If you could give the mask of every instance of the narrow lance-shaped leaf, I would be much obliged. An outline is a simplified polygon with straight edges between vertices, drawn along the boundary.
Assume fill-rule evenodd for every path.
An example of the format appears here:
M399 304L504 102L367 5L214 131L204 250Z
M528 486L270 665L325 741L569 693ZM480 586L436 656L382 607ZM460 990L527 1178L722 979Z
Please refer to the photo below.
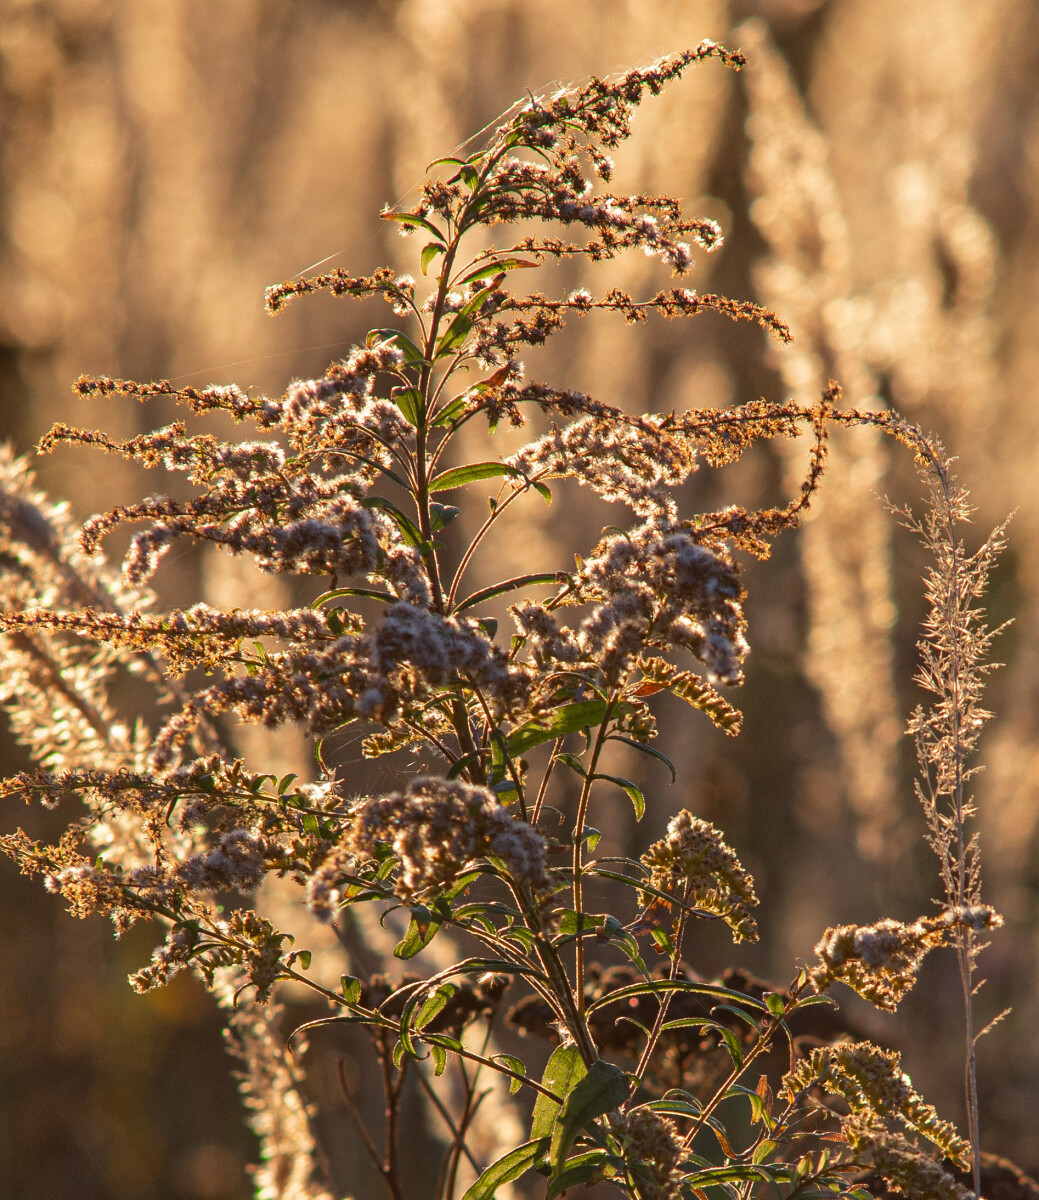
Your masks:
M500 1187L518 1178L531 1168L544 1151L548 1139L542 1138L526 1142L502 1157L485 1170L464 1194L463 1200L494 1200Z
M697 1187L704 1188L726 1183L758 1181L771 1182L771 1175L760 1167L748 1164L740 1165L710 1167L694 1172L683 1177L682 1182L687 1188Z
M566 1157L579 1134L597 1118L620 1106L628 1097L630 1085L623 1071L611 1064L598 1060L591 1064L585 1076L579 1080L566 1096L556 1116L551 1133L550 1158L553 1174L558 1176L564 1165Z
M427 174L431 174L435 168L444 165L455 167L459 167L465 164L467 160L453 156L442 156L433 160L426 166L425 170Z
M392 502L382 497L368 497L360 501L361 507L377 509L388 513L394 520L400 530L402 536L408 545L417 547L421 546L423 539L420 531L413 521L409 518Z
M464 275L457 283L461 285L498 274L502 272L520 268L536 268L539 264L533 261L511 257L507 257L490 261Z
M484 462L450 469L436 476L429 484L429 491L434 492L450 490L478 480L506 476L518 476L522 478L522 472L517 468L501 462Z
M464 184L471 192L475 192L479 186L479 174L472 166L465 164L459 169L459 176Z
M668 992L688 992L716 998L720 1001L735 1000L747 1007L767 1012L765 1006L747 995L718 985L697 983L688 980L674 979L656 979L620 988L592 1002L588 1008L589 1013L608 1004L619 1003L641 995L652 994L661 995Z
M441 923L425 905L417 905L411 909L412 917L404 936L394 949L394 955L402 960L413 957L426 947L440 929Z
M542 1078L542 1085L556 1096L565 1097L588 1071L577 1046L558 1046L549 1059ZM533 1139L546 1139L550 1136L560 1105L543 1093L539 1093L533 1111L531 1133Z
M321 595L311 603L311 608L316 609L330 600L342 597L361 597L390 602L396 602L397 598L390 593L368 588L336 588Z
M442 242L447 241L442 231L430 221L420 216L410 213L384 212L382 215L383 219L395 222L411 228L423 229Z
M439 986L421 1005L412 1020L412 1026L417 1030L422 1030L444 1009L451 998L458 990L457 984L445 983Z
M518 576L498 584L487 587L471 595L457 605L455 610L460 612L507 592L531 585L561 584L566 582L566 577L562 572L553 573L537 573Z
M435 426L446 426L464 413L466 405L465 397L456 397L447 403L437 414L431 423Z
M616 740L630 746L639 752L654 758L662 763L669 771L672 785L676 780L677 776L674 764L669 757L650 745L636 741L628 736L614 733L610 735L610 740Z
M417 425L419 411L422 405L421 393L414 387L398 387L391 389L390 397L407 421L413 426Z
M569 1159L561 1172L550 1180L546 1194L546 1200L555 1200L555 1197L563 1195L568 1189L598 1181L606 1177L608 1169L612 1173L619 1173L623 1168L623 1160L618 1156L609 1154L605 1149L597 1148Z
M378 328L370 331L366 338L366 345L370 348L378 344L390 343L402 352L407 366L422 367L426 361L421 351L409 337L401 331L393 328Z
M452 321L448 328L438 342L434 354L434 359L439 359L451 353L463 345L473 325L473 318L465 313L459 313Z
M420 262L422 274L426 275L430 264L436 256L445 252L445 247L442 243L431 242L424 247L420 257Z
M511 1055L499 1053L491 1056L493 1061L500 1064L518 1075L522 1076L526 1074L525 1064L519 1059ZM510 1094L515 1094L522 1086L521 1078L509 1077L508 1083Z
M520 754L542 743L582 729L597 726L604 720L608 707L606 701L594 700L577 702L562 706L544 717L529 721L512 732L507 739L507 747L510 755ZM615 712L619 714L621 709L615 708Z
M641 820L646 808L646 801L642 790L632 781L605 773L597 773L592 778L596 780L601 780L614 783L624 791L632 802L637 820Z

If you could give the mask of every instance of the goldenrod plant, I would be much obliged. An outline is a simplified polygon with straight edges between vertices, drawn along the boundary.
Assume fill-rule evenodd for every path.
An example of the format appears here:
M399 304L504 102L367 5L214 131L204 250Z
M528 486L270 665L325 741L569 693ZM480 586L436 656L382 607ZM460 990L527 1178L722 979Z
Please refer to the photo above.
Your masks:
M729 407L638 413L526 376L522 357L575 319L680 320L710 312L791 338L780 317L755 303L685 287L696 254L722 242L715 222L688 218L672 196L611 193L612 150L629 135L632 110L694 67L740 69L744 56L709 41L646 67L519 103L475 153L435 160L416 204L382 212L415 246L418 275L332 271L269 288L269 312L313 291L385 301L393 316L317 379L295 381L276 398L233 386L197 388L84 376L75 386L82 397L171 398L196 417L217 414L250 428L249 440L225 440L180 421L127 439L58 424L39 447L79 444L185 476L189 486L94 516L79 530L37 490L24 463L4 463L4 702L37 767L4 780L4 793L68 812L66 832L53 844L6 834L0 847L80 916L108 915L117 935L146 920L160 941L130 981L142 993L192 970L221 1004L262 1160L253 1173L257 1196L326 1200L355 1186L328 1173L300 1054L345 1025L367 1035L385 1115L376 1124L343 1070L342 1103L392 1200L412 1194L402 1171L408 1097L424 1100L442 1142L424 1194L442 1200L548 1195L602 1181L639 1200L708 1196L869 1196L877 1179L911 1197L961 1198L971 1194L948 1170L979 1161L972 1004L980 939L1001 920L982 900L967 784L991 639L976 608L1003 531L968 556L956 528L968 512L939 447L897 416L846 409L833 381L811 405L752 400ZM697 974L692 935L705 922L723 922L736 943L757 938L755 884L721 829L683 808L638 858L600 855L596 813L609 793L627 794L636 815L665 804L675 766L656 745L656 697L676 696L689 715L735 736L742 717L732 702L749 648L741 563L798 526L821 485L832 425L869 425L910 447L931 485L931 510L917 526L934 555L921 673L935 706L913 717L930 840L940 860L943 897L936 915L829 929L786 987L768 988L737 970L716 981ZM929 950L951 944L959 954L968 1022L970 1121L965 1139L920 1097L894 1051L847 1038L826 992L841 981L883 1010L897 1007ZM296 607L159 607L148 586L163 554L182 541L207 543L298 582L308 599ZM684 486L701 467L725 468L758 443L806 436L812 446L801 485L784 505L689 512ZM655 258L672 282L648 297L581 287L560 296L522 290L526 272L577 258L595 265L635 250ZM515 541L573 483L609 506L602 534L567 561L530 562ZM283 775L235 750L236 727L304 729L313 759ZM361 795L337 749L356 731L367 759L392 756L403 784ZM475 1136L488 1094L500 1113L513 1104L523 1133L489 1161ZM153 690L160 720L120 721L112 690L124 673ZM298 925L273 921L253 900L271 876L296 886ZM403 917L394 953L418 974L375 962L365 932ZM315 920L337 931L345 957L331 974L303 939ZM288 983L310 994L319 1014L285 1030L278 992ZM105 537L135 524L120 575L104 563ZM471 582L492 546L515 570L489 585Z

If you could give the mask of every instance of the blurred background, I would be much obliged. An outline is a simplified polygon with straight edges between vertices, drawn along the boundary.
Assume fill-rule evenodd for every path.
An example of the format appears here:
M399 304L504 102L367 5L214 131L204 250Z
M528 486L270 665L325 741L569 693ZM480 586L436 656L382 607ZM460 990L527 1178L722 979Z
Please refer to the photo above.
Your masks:
M290 379L318 374L385 314L381 307L311 297L271 321L263 312L263 288L321 263L363 273L385 262L412 271L418 248L377 219L382 204L410 198L427 162L471 138L524 93L625 69L709 37L746 50L751 65L738 76L708 63L637 114L634 136L618 155L618 188L670 192L726 228L726 247L698 264L690 285L773 306L792 325L796 343L778 353L758 330L714 318L639 327L583 321L528 364L528 373L635 408L667 409L794 396L809 403L834 375L857 406L894 406L944 439L978 508L976 538L1017 509L988 604L994 624L1013 616L987 698L997 715L982 743L986 772L976 780L985 895L1007 918L982 960L981 1021L1014 1010L979 1046L984 1148L1039 1166L1039 803L1039 336L1039 3L1026 0L515 0L0 0L0 435L22 454L58 419L127 436L171 419L161 404L76 400L69 387L81 373L282 390ZM741 738L730 742L678 710L665 712L664 742L681 766L674 789L656 777L644 828L619 806L608 821L618 849L645 845L682 804L723 828L758 882L763 941L744 953L706 936L690 958L706 974L736 963L783 982L828 924L926 913L939 885L912 788L913 755L900 730L920 696L912 682L924 560L876 498L918 499L909 456L860 431L837 438L822 499L807 528L749 571L751 652ZM115 943L103 921L78 922L6 861L0 865L0 1196L40 1200L245 1200L252 1156L211 1001L188 979L141 999L124 982L151 951L147 930ZM951 958L937 957L896 1017L847 1006L873 1036L901 1049L914 1081L945 1115L961 1119L958 987ZM166 484L80 450L39 460L38 479L80 518ZM796 487L806 458L799 447L764 449L721 477L706 471L690 489L689 505L771 502ZM282 603L286 593L210 557L185 552L158 579L164 603ZM591 546L602 520L558 504L524 546L524 566L579 530ZM658 265L640 256L587 279L593 291L614 284L639 292L667 285ZM307 752L290 735L257 743L268 770L301 770ZM54 836L56 820L6 802L0 825ZM10 737L0 744L5 774L23 762ZM585 281L571 265L551 289Z

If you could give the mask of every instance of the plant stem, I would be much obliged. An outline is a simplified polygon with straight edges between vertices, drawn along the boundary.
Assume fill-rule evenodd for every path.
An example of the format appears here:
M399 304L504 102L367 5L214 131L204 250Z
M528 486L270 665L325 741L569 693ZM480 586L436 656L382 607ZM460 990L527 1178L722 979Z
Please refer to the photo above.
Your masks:
M636 1079L641 1080L648 1066L660 1036L660 1032L675 992L666 992L659 1002L658 1009L653 1026L634 1073ZM675 946L670 965L668 979L673 980L677 978L682 948L688 921L688 913L683 909L679 915L675 941Z
M806 978L803 983L792 988L789 993L782 1016L770 1014L754 1045L739 1064L735 1064L703 1108L700 1114L683 1140L682 1145L684 1150L688 1150L699 1133L730 1088L745 1072L747 1068L758 1056L769 1048L776 1031L784 1022L788 1013L794 1008L802 992L810 985Z
M573 909L579 914L583 913L583 838L592 787L599 757L605 744L606 733L616 705L616 697L607 702L607 707L597 731L595 743L589 761L589 768L585 776L573 832ZM583 1022L585 1008L584 984L585 980L585 960L583 938L577 937L575 944L575 989L578 1013Z

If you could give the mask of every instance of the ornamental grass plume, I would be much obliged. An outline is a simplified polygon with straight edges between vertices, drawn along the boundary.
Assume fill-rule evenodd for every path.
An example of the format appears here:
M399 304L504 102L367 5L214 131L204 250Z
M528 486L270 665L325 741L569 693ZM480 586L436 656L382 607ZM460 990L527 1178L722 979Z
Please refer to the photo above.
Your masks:
M547 1177L548 1196L606 1180L634 1199L760 1194L866 1196L856 1174L873 1166L899 1187L918 1148L889 1122L958 1156L964 1145L911 1088L896 1056L864 1044L809 1047L793 1029L832 981L850 982L881 1008L898 1002L926 950L949 939L974 963L974 929L998 924L978 898L974 850L958 839L964 740L947 722L981 715L971 690L950 708L952 640L938 641L923 668L941 696L935 717L914 723L935 769L931 830L951 897L940 919L830 931L820 944L821 965L776 991L731 974L712 984L684 963L700 921L722 920L737 942L755 937L755 884L717 828L683 809L639 859L601 854L593 816L619 790L641 816L660 790L614 773L619 755L676 773L656 738L655 696L668 692L729 735L741 718L724 691L742 683L749 647L741 555L767 557L778 535L796 528L822 485L830 426L862 424L905 441L934 467L932 444L898 418L844 409L834 381L809 403L752 401L727 408L640 414L528 378L520 356L590 314L635 324L715 313L790 338L781 318L755 303L673 285L646 297L576 288L560 299L519 286L526 271L572 258L594 264L640 249L679 283L722 236L713 221L686 218L674 197L611 192L611 151L630 134L634 107L710 59L738 70L744 56L707 42L644 67L521 103L472 155L435 160L415 205L382 213L417 245L418 275L336 270L269 288L269 312L316 291L385 301L394 317L317 379L290 383L282 395L81 377L79 395L171 399L196 419L215 412L252 428L241 442L193 432L186 421L123 440L59 424L40 445L78 444L185 476L192 493L158 494L90 518L74 543L61 515L33 492L23 469L7 463L8 527L0 634L18 677L3 697L11 707L56 696L53 719L11 722L37 763L5 781L4 793L68 811L68 830L52 845L15 832L0 847L81 915L107 914L118 932L150 921L159 944L130 981L143 992L193 970L221 1002L265 1164L254 1173L259 1195L324 1200L357 1184L331 1175L320 1141L337 1114L350 1123L392 1200L406 1200L407 1113L419 1101L440 1134L435 1200L488 1200L533 1171ZM158 612L145 590L164 554L180 542L203 543L295 581L305 600L276 610L198 605ZM503 535L503 513L536 510L569 483L587 487L611 522L569 562L522 563L522 572L475 589L467 573ZM683 487L702 466L725 467L756 445L807 434L809 466L786 503L690 513ZM288 1045L359 1032L373 1064L358 1095L340 1062L341 1110L316 1114L299 1061L282 1052L275 1014L288 984L313 1005ZM340 970L318 969L295 929L256 910L255 893L272 876L297 887L298 907L334 927L345 950ZM472 1134L490 1073L533 1102L528 1137L488 1163ZM236 724L302 728L313 741L313 764L279 777L235 749ZM407 750L404 786L354 789L339 747L352 734L369 760ZM524 1002L558 1043L548 1060L497 1039L507 991L513 1015ZM106 689L117 670L148 680L155 716L120 727ZM393 956L420 968L404 977L356 935L367 913L397 933ZM526 442L494 458L459 453L505 422ZM107 536L135 525L118 582L102 564ZM768 1080L779 1050L791 1060L785 1080ZM852 1115L818 1101L819 1089L844 1100ZM372 1119L371 1080L382 1090L382 1116ZM976 678L985 638L970 643Z

